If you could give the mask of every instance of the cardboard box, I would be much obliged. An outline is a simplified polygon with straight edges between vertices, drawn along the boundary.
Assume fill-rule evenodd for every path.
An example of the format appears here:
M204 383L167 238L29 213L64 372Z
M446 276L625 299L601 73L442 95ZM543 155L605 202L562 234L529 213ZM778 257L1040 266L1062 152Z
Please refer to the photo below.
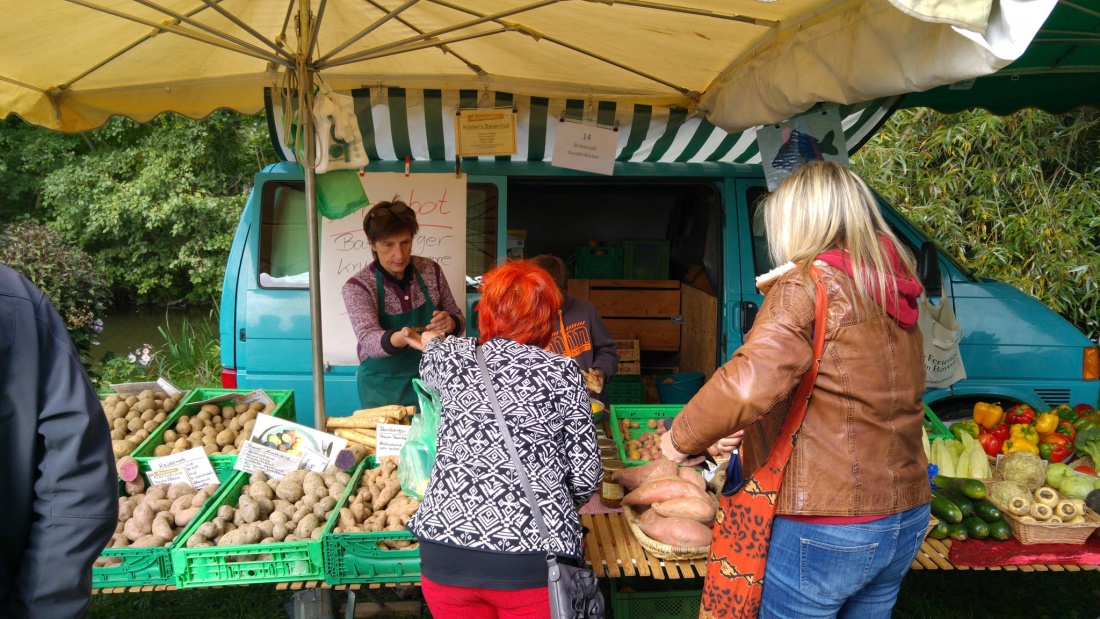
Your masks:
M618 366L617 375L640 375L640 361L620 361Z
M619 357L620 362L636 361L640 361L640 351L639 340L635 339L629 340L615 340L615 343Z

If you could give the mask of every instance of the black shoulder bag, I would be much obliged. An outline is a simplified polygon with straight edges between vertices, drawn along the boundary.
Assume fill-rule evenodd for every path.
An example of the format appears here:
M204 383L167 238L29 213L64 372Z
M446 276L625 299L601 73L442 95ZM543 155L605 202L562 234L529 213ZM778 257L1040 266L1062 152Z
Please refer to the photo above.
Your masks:
M549 533L539 505L508 429L486 365L483 349L480 345L475 348L475 354L490 403L493 409L505 443L535 517L547 554L550 615L552 619L602 619L604 615L604 601L595 572L587 566L587 562L582 559L583 567L576 567L558 562L549 545Z

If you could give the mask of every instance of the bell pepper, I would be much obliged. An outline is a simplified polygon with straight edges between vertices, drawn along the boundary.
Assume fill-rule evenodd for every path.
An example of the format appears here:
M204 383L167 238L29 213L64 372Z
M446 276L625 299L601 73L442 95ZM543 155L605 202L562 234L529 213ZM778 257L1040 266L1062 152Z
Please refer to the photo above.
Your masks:
M1056 433L1052 433L1042 438L1039 446L1041 458L1053 463L1063 462L1069 455L1073 453L1073 444L1067 436Z
M1017 451L1028 451L1037 454L1039 453L1039 449L1037 445L1027 440L1012 438L1006 441L1005 441L1002 447L1002 453L1007 454Z
M1045 412L1038 415L1034 420L1034 427L1037 433L1041 436L1054 432L1059 422L1057 415L1049 412Z
M1002 407L994 403L977 402L974 407L973 412L973 419L977 424L986 429L990 429L1004 420L1004 413Z
M1061 420L1073 423L1079 416L1079 412L1065 403L1054 408L1051 412L1055 413Z
M1060 421L1055 431L1056 433L1064 435L1072 442L1076 435L1076 430L1071 423L1064 421Z
M1073 423L1074 428L1078 433L1086 429L1092 428L1097 426L1096 422L1091 418L1086 416L1082 416Z
M1022 424L1029 424L1035 419L1035 412L1028 404L1018 404L1008 409L1005 420L1009 425Z
M1073 470L1079 473L1082 473L1094 476L1097 476L1097 471L1091 467L1082 464L1074 467Z
M1002 423L996 425L988 431L993 435L1003 441L1010 438L1010 430L1009 425Z
M1096 411L1095 407L1089 404L1085 403L1079 403L1072 408L1079 414L1090 414L1090 415Z
M1005 439L998 437L992 433L987 433L983 432L978 437L978 441L987 455L991 457L995 457L1002 452L1002 450Z
M1015 439L1024 440L1030 442L1034 445L1037 445L1039 441L1039 437L1034 427L1024 424L1015 424L1010 427L1010 440Z
M958 440L962 440L962 434L968 434L973 438L978 438L980 431L979 425L975 421L969 420L957 422L951 425L950 429L952 433Z

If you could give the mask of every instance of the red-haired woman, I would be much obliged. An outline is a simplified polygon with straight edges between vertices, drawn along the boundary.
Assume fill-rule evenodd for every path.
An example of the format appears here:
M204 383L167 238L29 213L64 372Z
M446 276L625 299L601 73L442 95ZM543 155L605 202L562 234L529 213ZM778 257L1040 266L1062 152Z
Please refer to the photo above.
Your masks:
M527 261L513 261L492 270L483 276L479 309L480 341L428 331L418 336L406 331L411 346L424 348L420 369L422 379L441 394L442 408L436 459L423 502L408 527L420 540L423 593L434 618L549 617L546 548L490 404L475 355L475 346L480 346L507 425L547 525L551 550L560 557L583 557L582 534L577 509L595 492L602 474L588 394L575 361L546 350L562 295L547 272Z

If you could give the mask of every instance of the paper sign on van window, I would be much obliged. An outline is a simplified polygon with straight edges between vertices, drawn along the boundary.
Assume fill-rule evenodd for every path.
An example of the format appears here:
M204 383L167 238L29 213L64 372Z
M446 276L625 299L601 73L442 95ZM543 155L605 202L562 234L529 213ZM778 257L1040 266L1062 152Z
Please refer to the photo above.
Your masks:
M775 125L766 125L758 128L756 135L769 192L774 191L785 178L808 162L819 160L833 161L845 166L849 164L846 141L837 105L828 105L824 109L819 108Z
M251 473L262 469L268 476L281 479L286 473L299 468L319 472L324 470L347 444L346 440L315 429L264 414L258 414L250 438L242 446L235 469Z
M610 128L605 128L594 125L568 121L562 121L557 124L554 149L551 162L552 166L596 173L606 175L612 175L617 151L618 132Z

